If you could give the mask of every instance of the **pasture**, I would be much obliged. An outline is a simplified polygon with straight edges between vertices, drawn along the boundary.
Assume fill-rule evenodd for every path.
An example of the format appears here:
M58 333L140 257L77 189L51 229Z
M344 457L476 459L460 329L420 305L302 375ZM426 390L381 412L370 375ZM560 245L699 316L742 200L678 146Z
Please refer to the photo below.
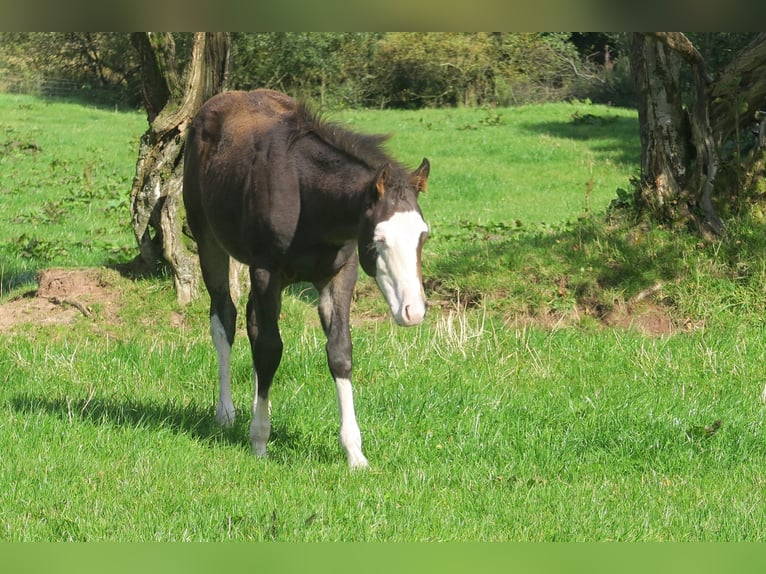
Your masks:
M361 131L392 133L390 153L415 168L424 155L432 163L429 190L420 202L432 231L422 256L431 307L424 325L408 329L395 327L372 280L361 278L352 310L356 408L370 470L351 473L337 438L337 405L311 289L292 289L284 299L281 328L286 350L272 389L272 438L264 461L250 456L247 415L225 432L215 425L216 359L210 339L206 296L179 308L168 277L129 279L117 270L135 254L127 200L145 116L2 94L0 102L0 484L0 540L7 541L436 541L707 541L762 540L766 531L764 408L765 360L766 236L755 214L731 218L726 239L710 241L604 217L608 205L636 174L639 151L636 115L630 111L579 103L500 109L334 112L331 117ZM234 404L246 414L251 396L250 350L241 324L232 357Z

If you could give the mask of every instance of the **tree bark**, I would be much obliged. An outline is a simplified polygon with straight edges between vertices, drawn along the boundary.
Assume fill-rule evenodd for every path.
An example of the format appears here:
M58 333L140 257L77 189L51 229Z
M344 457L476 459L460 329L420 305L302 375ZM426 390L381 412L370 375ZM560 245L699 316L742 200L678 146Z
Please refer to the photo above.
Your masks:
M718 157L708 112L708 90L710 83L703 58L685 35L678 33L636 33L631 36L630 58L633 77L639 96L638 106L641 141L641 201L657 220L667 223L694 222L701 230L711 230L719 235L723 230L723 225L712 205L712 191L718 167ZM690 65L695 85L695 102L693 108L687 111L682 104L682 91L680 83L680 56Z
M766 33L761 33L742 51L735 56L731 63L723 72L713 87L711 95L711 118L716 141L720 144L731 138L735 131L752 125L757 111L766 108L766 48Z
M685 122L681 103L679 79L679 61L674 52L659 42L638 33L632 35L630 49L631 70L638 95L638 110L641 145L641 200L658 219L674 221L678 218L677 212L682 202L682 185L686 177L686 166L689 154L686 142L679 129Z
M168 264L172 273L178 301L182 304L188 303L196 292L199 279L197 259L185 246L182 234L182 190L183 150L188 124L204 101L223 90L227 73L230 41L228 33L195 33L191 58L184 87L176 68L175 45L170 33L132 33L132 40L141 60L142 91L150 125L141 139L135 175L131 192L131 206L132 222L140 253L138 259L151 269Z

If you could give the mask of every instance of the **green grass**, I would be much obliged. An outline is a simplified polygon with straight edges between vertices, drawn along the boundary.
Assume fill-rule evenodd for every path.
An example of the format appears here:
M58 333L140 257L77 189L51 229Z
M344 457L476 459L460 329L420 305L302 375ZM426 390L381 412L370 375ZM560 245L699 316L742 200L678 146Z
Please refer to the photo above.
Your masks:
M631 227L616 218L605 224L603 214L617 186L626 186L638 159L635 115L623 110L562 104L516 109L337 113L361 129L396 133L390 144L394 155L415 166L423 155L432 160L432 179L423 206L434 231L424 258L433 307L424 325L404 330L382 316L382 303L366 278L354 305L355 397L370 471L350 473L337 438L337 407L318 319L309 299L291 291L285 298L281 327L286 349L272 394L273 432L266 460L251 457L247 437L251 381L249 351L241 324L233 355L234 399L241 415L234 429L223 431L214 424L216 357L209 339L205 298L179 309L168 278L129 280L110 270L103 272L120 304L60 326L23 325L0 335L0 540L412 541L437 540L547 541L762 540L766 531L764 405L766 234L746 218L730 221L726 239L708 243L647 226ZM0 95L4 130L27 134L41 149L28 155L16 149L2 156L0 241L6 301L18 294L19 276L50 265L91 266L128 256L132 240L127 214L102 210L100 206L119 199L125 207L143 117ZM673 333L651 337L635 329L606 327L590 310L606 310L660 282L662 287L641 302L663 309L673 321ZM76 202L59 223L25 225L17 216L37 217L33 204L69 202L82 186L51 166L52 158L70 155L69 166L92 161L102 194L87 208ZM106 151L76 156L68 136L76 119L101 125L81 142ZM24 253L16 244L24 231L56 246L63 237L67 252ZM97 225L119 248L116 252L93 237ZM595 181L586 202L586 183Z
M627 186L626 174L631 176L637 168L640 149L636 136L636 112L602 106L573 103L530 106L508 109L463 108L444 110L346 112L332 117L369 132L393 134L388 147L396 157L415 167L424 155L432 162L432 172L429 184L433 196L423 201L425 210L432 202L439 208L430 210L429 219L433 233L450 233L461 224L534 226L540 224L555 224L588 210L603 211L614 197L616 188Z
M0 194L3 208L3 220L0 230L0 293L30 280L39 265L58 265L98 266L108 261L124 260L132 255L133 243L129 212L130 187L136 164L128 160L137 154L138 139L147 127L145 114L116 112L19 95L3 95L0 99Z

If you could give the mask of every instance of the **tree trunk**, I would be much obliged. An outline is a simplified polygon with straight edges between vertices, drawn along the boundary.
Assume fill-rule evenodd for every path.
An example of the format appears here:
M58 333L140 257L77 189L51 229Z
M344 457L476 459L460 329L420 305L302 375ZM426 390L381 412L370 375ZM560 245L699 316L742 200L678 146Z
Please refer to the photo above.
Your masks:
M638 107L641 141L641 201L656 219L666 223L694 222L700 229L722 233L723 226L713 207L711 196L718 165L718 160L708 113L708 87L710 82L703 59L685 35L678 33L636 33L631 36L630 58L633 77L639 97ZM680 80L681 57L691 66L695 84L695 104L690 112L683 108Z
M763 181L766 176L766 75L763 71L766 67L766 33L761 33L743 50L737 54L722 73L711 92L711 119L718 149L726 147L733 148L733 157L728 158L726 172L727 196L742 201L762 200L764 189Z
M722 143L733 136L736 130L746 128L754 123L757 111L766 108L766 50L766 33L761 33L742 51L735 56L716 82L711 94L711 117L717 142Z
M178 301L184 305L194 297L199 281L198 264L195 256L184 245L181 220L183 211L182 195L183 149L188 125L202 103L223 89L227 73L230 42L228 33L200 33L194 35L191 60L183 87L176 67L175 44L170 33L132 33L132 40L141 60L142 92L150 126L141 139L135 175L131 192L131 210L133 227L140 251L139 260L151 269L167 264L172 272Z

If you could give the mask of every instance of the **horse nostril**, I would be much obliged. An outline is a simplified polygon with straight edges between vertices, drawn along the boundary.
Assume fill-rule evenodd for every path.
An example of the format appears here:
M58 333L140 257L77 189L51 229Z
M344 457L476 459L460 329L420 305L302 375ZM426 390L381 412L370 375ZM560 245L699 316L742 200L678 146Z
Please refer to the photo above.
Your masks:
M404 315L405 319L409 322L410 320L410 315L409 311L410 307L409 305L405 305L404 310Z

